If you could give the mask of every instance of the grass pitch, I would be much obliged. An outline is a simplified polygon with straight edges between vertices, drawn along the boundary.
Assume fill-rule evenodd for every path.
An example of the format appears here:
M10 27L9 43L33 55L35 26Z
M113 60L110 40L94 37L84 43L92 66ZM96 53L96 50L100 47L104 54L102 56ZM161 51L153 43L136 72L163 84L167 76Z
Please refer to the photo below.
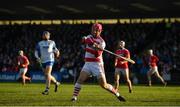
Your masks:
M25 86L23 86L19 83L0 83L0 106L121 106L132 106L130 105L137 106L180 106L180 87L178 86L169 86L165 87L161 86L154 86L150 87L144 86L133 86L133 93L128 93L128 87L125 85L120 86L120 93L126 98L127 102L119 102L116 98L116 97L101 88L97 85L93 85L91 84L87 85L83 85L80 95L77 102L72 102L70 101L73 91L73 85L71 84L61 84L57 93L54 92L54 87L53 85L51 86L49 95L42 95L41 93L44 89L45 85L43 84L28 84Z

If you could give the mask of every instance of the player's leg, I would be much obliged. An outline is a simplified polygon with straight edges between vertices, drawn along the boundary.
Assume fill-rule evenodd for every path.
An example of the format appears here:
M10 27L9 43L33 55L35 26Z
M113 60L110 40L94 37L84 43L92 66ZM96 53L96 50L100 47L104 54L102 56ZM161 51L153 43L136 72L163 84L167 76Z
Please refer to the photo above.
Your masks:
M76 101L77 100L77 96L78 96L81 89L81 86L84 81L88 78L90 74L87 72L83 70L80 72L80 76L78 78L77 82L75 84L74 89L73 96L71 100L72 101Z
M22 84L25 85L25 74L23 70L21 68L21 75L20 73L22 80Z
M46 80L46 88L44 92L42 94L46 95L50 92L49 91L51 80L51 74L52 66L49 65L45 67L47 68L44 69L44 72Z
M112 93L116 95L118 93L112 85L107 83L105 75L102 73L97 77L99 83L101 87Z
M132 84L130 79L129 78L129 69L123 69L124 71L123 70L124 74L123 74L125 78L125 79L128 84L129 92L130 94L132 91Z
M51 80L55 85L55 87L54 91L57 92L58 87L60 84L61 83L57 81L54 76L51 75Z
M148 85L149 86L151 86L152 85L151 80L151 76L153 73L151 72L153 72L151 68L147 73Z
M94 72L93 72L95 76L96 74L99 83L101 87L115 95L118 99L120 101L126 101L119 93L119 92L115 90L115 89L111 84L107 83L105 75L104 67L101 63L100 65L96 66L95 65Z
M57 92L58 87L60 84L55 78L53 75L51 75L53 64L53 62L46 63L48 64L46 65L51 66L51 70L48 72L50 72L50 76L51 80L55 85L55 87L54 91Z
M54 84L58 82L57 81L53 75L51 75L51 80Z
M20 68L20 73L22 80L22 84L25 85L26 80L27 80L31 79L25 76L25 75L27 71L27 69L25 68Z
M115 76L114 74L115 82L114 80L115 84L115 90L118 91L119 85L120 73L118 68L116 68L115 71Z
M31 78L26 76L25 75L25 80L31 80Z
M167 84L164 80L160 75L158 71L156 71L155 74L156 77L159 78L164 85L165 87Z
M126 101L119 93L119 92L115 90L115 89L112 85L107 83L106 78L104 73L101 73L98 77L98 81L101 87L105 89L113 94L121 101Z
M29 69L25 68L24 69L24 74L25 82L27 80L31 81L31 78L26 76L27 70Z

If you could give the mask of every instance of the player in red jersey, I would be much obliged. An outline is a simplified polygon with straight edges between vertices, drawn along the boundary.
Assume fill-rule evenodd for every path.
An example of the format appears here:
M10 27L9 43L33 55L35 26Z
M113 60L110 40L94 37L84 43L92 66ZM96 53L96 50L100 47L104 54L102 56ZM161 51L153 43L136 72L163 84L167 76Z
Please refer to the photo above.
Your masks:
M22 84L25 85L26 80L32 81L31 80L31 78L27 77L26 74L28 69L29 61L27 57L25 56L23 51L21 50L19 51L18 62L20 76L22 77Z
M129 78L129 73L128 62L121 58L116 57L115 60L115 88L117 91L119 87L119 83L120 75L122 74L127 82L128 83L129 93L133 92L132 91L132 87L131 80ZM119 41L118 45L120 49L116 50L116 51L115 53L124 57L129 58L130 58L130 54L129 50L125 48L125 42L123 41Z
M164 81L164 80L160 75L158 71L157 63L159 60L157 56L153 54L153 50L151 49L148 51L150 56L149 59L149 65L150 69L147 73L148 83L149 86L153 85L151 83L151 77L154 73L155 75L155 76L159 78L164 85L165 87L167 83Z
M102 56L103 50L105 47L105 41L101 38L102 26L101 24L96 23L92 25L91 34L86 37L84 37L82 41L86 46L85 51L86 51L85 56L85 63L80 73L80 75L76 83L75 84L74 89L73 96L71 100L72 101L76 101L82 86L81 84L88 78L92 75L96 76L101 87L105 89L113 94L117 97L119 101L125 101L125 99L116 91L112 85L107 83L105 75L103 60Z

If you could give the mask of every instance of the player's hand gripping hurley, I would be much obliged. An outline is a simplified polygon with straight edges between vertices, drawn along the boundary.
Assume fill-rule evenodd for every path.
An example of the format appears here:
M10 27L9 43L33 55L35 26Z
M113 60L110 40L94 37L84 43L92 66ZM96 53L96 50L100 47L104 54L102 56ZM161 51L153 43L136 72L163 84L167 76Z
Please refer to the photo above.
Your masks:
M93 47L97 48L106 52L110 54L115 55L115 56L123 59L133 64L135 64L135 61L129 58L124 57L114 53L106 49L103 49L96 43L91 39L88 40L92 43L93 43Z
M133 64L135 64L135 61L131 59L121 56L110 51L105 49L102 50L108 53L116 56L117 57L119 57Z

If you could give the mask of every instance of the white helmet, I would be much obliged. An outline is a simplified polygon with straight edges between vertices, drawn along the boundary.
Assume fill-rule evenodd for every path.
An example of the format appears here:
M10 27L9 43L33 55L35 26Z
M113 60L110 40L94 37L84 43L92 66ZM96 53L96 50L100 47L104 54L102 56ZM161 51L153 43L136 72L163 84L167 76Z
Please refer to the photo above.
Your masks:
M149 49L149 53L152 54L153 54L153 50L151 49Z
M125 41L120 41L120 45L123 47L125 47Z

